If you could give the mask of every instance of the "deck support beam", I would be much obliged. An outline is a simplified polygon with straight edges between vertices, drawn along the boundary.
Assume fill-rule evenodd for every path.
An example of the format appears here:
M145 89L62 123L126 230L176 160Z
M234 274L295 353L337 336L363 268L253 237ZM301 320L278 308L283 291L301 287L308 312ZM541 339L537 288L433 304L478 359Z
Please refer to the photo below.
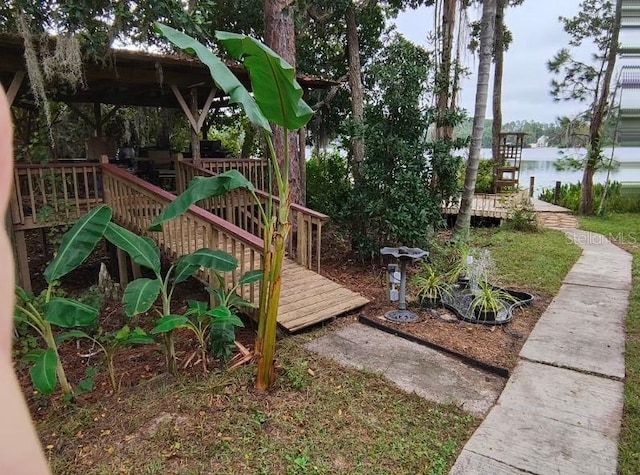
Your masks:
M190 125L191 134L192 159L197 166L201 158L199 136L201 130L217 91L215 87L211 88L206 100L201 111L198 111L198 99L197 90L194 86L190 91L191 97L191 106L187 105L186 101L181 92L176 85L172 84L170 86Z
M13 104L19 90L26 75L26 72L21 70L16 72L13 77L10 85L6 93L8 100L9 107Z

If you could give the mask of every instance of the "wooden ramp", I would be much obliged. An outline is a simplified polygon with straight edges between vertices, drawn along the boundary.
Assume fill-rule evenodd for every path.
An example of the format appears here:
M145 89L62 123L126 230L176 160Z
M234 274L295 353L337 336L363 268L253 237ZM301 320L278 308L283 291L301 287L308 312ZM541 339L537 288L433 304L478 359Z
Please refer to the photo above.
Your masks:
M261 239L217 216L197 206L193 206L179 218L166 222L160 232L148 232L149 226L153 220L175 196L110 165L103 165L103 177L106 203L112 207L117 222L135 232L150 237L157 243L163 254L171 260L204 247L225 250L237 258L239 265L236 271L223 275L228 286L235 285L244 272L261 268L263 243ZM307 259L307 267L286 257L283 267L282 282L278 323L289 332L294 332L358 308L368 303L367 299L322 276L309 268L311 262ZM259 301L259 283L241 285L237 292L243 298L257 305ZM217 278L208 271L203 270L197 274L200 280L213 286L217 285Z
M331 280L301 266L287 258L283 266L282 285L278 318L278 322L282 327L291 332L295 332L307 327L361 307L369 302L369 300Z

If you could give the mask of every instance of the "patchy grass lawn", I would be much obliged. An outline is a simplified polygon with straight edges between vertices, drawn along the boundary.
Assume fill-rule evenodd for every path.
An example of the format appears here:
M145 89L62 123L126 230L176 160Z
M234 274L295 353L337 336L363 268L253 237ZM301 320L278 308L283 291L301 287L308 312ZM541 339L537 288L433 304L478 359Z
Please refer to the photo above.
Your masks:
M580 220L582 228L606 235L633 254L633 285L630 297L629 308L626 320L626 344L625 357L626 371L623 422L619 447L619 473L625 475L636 475L640 466L640 214L615 214L604 217L585 217Z
M254 366L248 366L238 371L214 374L207 378L183 380L156 385L145 385L89 405L60 407L37 425L54 474L203 474L218 473L295 474L345 473L362 474L403 473L445 474L478 422L473 417L454 406L438 405L402 391L379 376L349 369L300 349L309 335L282 340L279 347L280 376L273 390L265 394L256 393L252 388Z
M542 292L549 295L555 295L558 291L565 276L579 257L581 253L580 248L569 239L560 231L545 229L538 233L529 233L513 231L505 229L486 228L474 230L471 237L473 246L488 248L496 262L499 278L502 283L536 292Z

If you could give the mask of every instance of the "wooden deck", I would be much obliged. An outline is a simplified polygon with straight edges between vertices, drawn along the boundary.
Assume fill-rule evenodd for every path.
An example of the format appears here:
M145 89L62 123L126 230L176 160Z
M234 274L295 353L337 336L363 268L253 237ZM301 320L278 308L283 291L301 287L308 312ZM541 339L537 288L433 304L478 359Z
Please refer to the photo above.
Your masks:
M157 243L163 255L172 260L203 247L223 249L236 256L239 262L238 270L225 274L226 285L235 285L244 272L261 268L263 244L260 234L261 229L250 216L254 209L244 197L236 193L212 207L220 216L194 205L181 218L165 223L161 232L149 232L148 228L153 220L176 196L112 165L95 164L48 165L17 165L15 171L10 223L19 272L19 282L25 289L30 290L29 258L23 233L31 229L44 228L73 222L94 207L104 202L112 208L114 221L141 235L149 236ZM280 308L277 322L286 330L294 332L363 306L368 300L319 274L320 260L320 237L322 222L327 216L294 205L291 216L298 228L296 235L291 237L283 269ZM242 285L238 291L241 296L257 305L259 301L259 284ZM217 285L217 277L203 270L197 277L206 284Z
M516 204L527 198L526 189L516 194L479 194L475 195L472 203L472 216L496 218L502 220L507 219L509 211ZM537 222L541 225L546 227L563 228L578 228L578 223L577 218L572 214L571 210L535 199L531 199L536 216ZM442 204L441 213L448 215L457 215L459 212L459 203Z
M228 285L235 285L244 272L261 268L263 243L261 239L213 214L201 208L194 206L180 218L164 224L160 233L146 231L151 222L164 207L163 200L168 202L174 198L171 194L147 184L119 169L112 168L105 175L106 201L114 210L114 218L136 232L149 236L157 242L165 255L173 259L203 247L223 249L238 258L239 264L237 271L224 275ZM283 266L281 297L278 315L278 323L289 332L294 332L358 308L368 303L367 299L318 274L306 260L303 265L287 258ZM241 296L257 305L259 301L259 284L241 286L238 292ZM210 285L217 284L216 278L208 272L201 272L199 278Z

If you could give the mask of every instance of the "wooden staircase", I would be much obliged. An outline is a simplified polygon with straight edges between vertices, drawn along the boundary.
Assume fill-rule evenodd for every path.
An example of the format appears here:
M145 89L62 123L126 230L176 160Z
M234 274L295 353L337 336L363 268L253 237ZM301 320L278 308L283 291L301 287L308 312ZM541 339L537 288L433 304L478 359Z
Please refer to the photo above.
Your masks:
M238 270L224 275L227 285L235 285L242 273L261 268L263 247L261 222L255 217L255 206L248 193L238 190L219 198L207 200L192 207L180 217L165 223L161 232L148 232L151 222L176 196L113 165L104 163L89 165L41 165L16 166L14 194L11 206L12 223L21 283L25 288L30 288L28 261L24 239L24 230L52 226L71 221L103 202L112 208L114 221L141 235L148 236L156 242L164 255L171 260L204 247L223 249L236 256L239 262ZM286 330L294 332L358 308L368 303L367 299L320 275L320 237L322 222L327 217L300 206L292 206L291 215L297 225L297 233L288 241L288 254L283 267L281 296L278 323ZM190 177L212 173L187 163L178 163L176 167L177 182L184 186ZM259 302L259 284L242 285L237 293L257 306ZM217 285L217 279L209 272L201 271L197 277L206 284ZM55 212L52 219L44 220L39 212L45 206ZM267 195L260 191L260 198L266 201Z

